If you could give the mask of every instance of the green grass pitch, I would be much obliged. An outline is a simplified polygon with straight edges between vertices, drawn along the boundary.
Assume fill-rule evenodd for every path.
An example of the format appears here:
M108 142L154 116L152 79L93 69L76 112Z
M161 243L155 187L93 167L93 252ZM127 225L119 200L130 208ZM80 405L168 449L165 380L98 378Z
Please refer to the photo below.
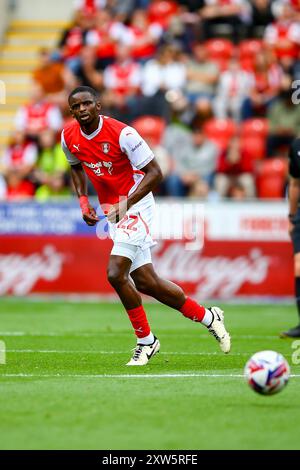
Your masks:
M278 339L278 332L296 322L295 307L283 305L224 305L226 324L232 335L232 353L226 356L221 353L217 342L201 325L188 321L177 312L157 304L146 305L152 328L161 341L161 352L144 368L125 368L135 342L127 316L120 304L73 302L46 302L3 299L1 303L0 324L0 338L6 345L6 364L0 365L1 402L0 407L0 449L7 449L222 449L299 449L300 407L300 366L291 364L292 341ZM287 387L277 395L266 397L255 394L247 385L242 377L244 364L253 352L270 349L283 353L290 363L293 376Z

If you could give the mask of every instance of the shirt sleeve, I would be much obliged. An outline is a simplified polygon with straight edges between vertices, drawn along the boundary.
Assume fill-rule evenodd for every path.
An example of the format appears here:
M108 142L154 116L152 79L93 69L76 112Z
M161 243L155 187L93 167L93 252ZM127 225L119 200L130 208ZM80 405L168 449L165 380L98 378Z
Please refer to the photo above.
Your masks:
M289 155L289 173L293 178L300 179L300 139L296 139L292 144L290 148Z
M64 153L69 164L71 165L75 165L81 163L70 151L66 144L64 137L64 131L62 131L61 136L61 146Z
M135 129L129 126L127 126L121 131L119 141L120 147L123 152L127 155L131 163L135 168L140 169L144 167L154 158L154 154L148 145Z

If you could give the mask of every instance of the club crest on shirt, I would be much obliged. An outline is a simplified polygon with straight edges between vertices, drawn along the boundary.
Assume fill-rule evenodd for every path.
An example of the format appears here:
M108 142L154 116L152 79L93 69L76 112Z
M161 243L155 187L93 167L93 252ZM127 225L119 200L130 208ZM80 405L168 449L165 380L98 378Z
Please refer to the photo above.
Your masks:
M107 143L103 143L101 144L102 150L105 154L109 153L110 148L110 144L106 142Z

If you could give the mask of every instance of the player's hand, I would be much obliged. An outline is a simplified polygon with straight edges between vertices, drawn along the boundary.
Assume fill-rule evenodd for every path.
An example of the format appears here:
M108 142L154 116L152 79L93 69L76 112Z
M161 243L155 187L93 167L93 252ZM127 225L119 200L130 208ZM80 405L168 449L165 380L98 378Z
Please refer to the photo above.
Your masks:
M99 220L95 210L90 204L88 200L87 196L82 196L79 198L80 204L80 208L81 206L83 220L90 226L94 226Z
M128 205L127 200L123 200L116 204L111 207L107 214L107 217L110 223L118 223L125 215L128 209Z

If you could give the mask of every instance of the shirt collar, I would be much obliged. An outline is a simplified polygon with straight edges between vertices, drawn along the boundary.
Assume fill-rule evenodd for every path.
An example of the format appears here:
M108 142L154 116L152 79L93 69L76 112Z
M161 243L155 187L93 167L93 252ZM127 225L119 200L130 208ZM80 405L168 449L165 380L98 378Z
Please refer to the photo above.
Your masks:
M102 128L103 123L103 119L101 115L100 114L99 124L97 129L91 134L85 134L80 127L80 131L82 135L82 136L89 140L90 140L97 136L101 130Z

